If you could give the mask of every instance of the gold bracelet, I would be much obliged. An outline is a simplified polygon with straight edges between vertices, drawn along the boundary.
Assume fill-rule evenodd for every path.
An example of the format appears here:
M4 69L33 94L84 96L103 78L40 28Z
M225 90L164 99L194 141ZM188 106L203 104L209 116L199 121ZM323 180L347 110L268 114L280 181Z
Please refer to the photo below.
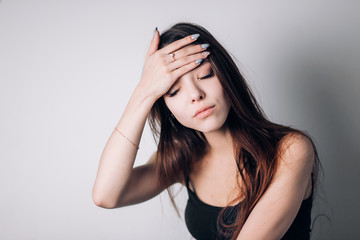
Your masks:
M128 141L138 150L139 148L140 147L133 142L120 131L115 127L115 130L120 134Z

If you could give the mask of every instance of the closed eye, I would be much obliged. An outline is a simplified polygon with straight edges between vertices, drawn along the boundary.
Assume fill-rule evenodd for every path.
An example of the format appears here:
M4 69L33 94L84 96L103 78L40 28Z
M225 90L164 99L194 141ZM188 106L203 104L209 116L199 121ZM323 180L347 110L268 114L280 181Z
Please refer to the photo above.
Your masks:
M212 70L209 74L199 79L203 79L211 77L215 74L214 73Z
M173 91L175 92L169 93L169 97L172 97L176 95L176 94L179 90L178 88L177 90Z

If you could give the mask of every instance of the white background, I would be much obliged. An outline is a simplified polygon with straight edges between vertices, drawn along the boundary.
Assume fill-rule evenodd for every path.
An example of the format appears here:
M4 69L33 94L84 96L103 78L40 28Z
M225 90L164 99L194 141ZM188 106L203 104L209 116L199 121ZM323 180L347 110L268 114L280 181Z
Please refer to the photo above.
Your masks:
M359 124L360 54L359 1L334 0L272 1L123 1L65 0L61 1L39 0L2 0L0 6L0 239L175 239L191 239L182 218L177 218L165 192L150 201L137 205L114 210L107 210L96 207L92 202L91 191L102 149L120 117L133 90L140 79L144 57L156 26L162 31L180 21L195 22L205 27L232 53L268 116L272 121L293 126L308 132L314 137L325 172L325 177L314 207L314 215L325 214L331 218L332 225L324 217L316 220L313 239L360 239L359 184L360 136ZM149 128L146 127L135 165L143 164L155 148ZM176 200L182 213L188 196L183 188Z

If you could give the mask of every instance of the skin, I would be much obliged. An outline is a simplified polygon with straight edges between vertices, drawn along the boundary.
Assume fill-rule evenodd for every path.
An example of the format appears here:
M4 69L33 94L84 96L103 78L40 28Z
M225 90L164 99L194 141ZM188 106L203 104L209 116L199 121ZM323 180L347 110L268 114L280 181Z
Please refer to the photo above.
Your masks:
M184 125L204 133L210 149L194 168L190 175L191 182L201 200L211 205L218 206L225 206L237 195L236 188L237 175L231 137L228 130L224 124L230 105L216 76L200 79L210 73L210 64L205 61L200 66L194 62L198 59L203 59L207 57L200 45L191 44L194 40L188 36L170 44L159 50L159 33L156 31L146 55L142 76L127 105L121 118L116 126L128 139L124 137L114 130L109 138L102 153L92 193L93 200L96 205L105 208L115 208L143 202L157 195L165 189L158 183L154 166L156 158L156 152L152 155L147 163L139 167L133 168L137 150L129 140L138 145L140 141L145 123L152 106L158 98L163 97L168 107L178 121ZM285 139L279 167L275 175L275 179L253 210L240 233L237 239L280 239L287 230L295 217L303 199L310 195L311 187L310 176L314 159L313 151L310 143L305 138L296 135ZM203 118L194 117L194 113L202 107L210 105L215 107L211 114ZM175 53L175 60L168 54ZM178 93L170 97L175 91Z
M204 133L205 134L209 132L221 130L224 124L230 109L230 104L216 75L215 76L208 61L204 61L200 66L179 78L164 97L165 102L168 108L179 122L186 127L191 128ZM208 106L213 108L213 109L210 115L205 117L194 116L197 111Z
M156 31L146 55L141 79L134 91L116 127L120 131L135 144L139 144L145 123L148 115L152 107L156 100L168 92L171 86L183 75L199 66L195 61L206 58L200 45L188 45L196 41L189 36L174 42L159 50L159 32ZM92 195L94 203L98 206L105 208L114 208L139 203L147 200L155 196L164 190L157 181L154 168L155 158L155 152L150 158L146 165L133 168L137 150L129 141L116 131L114 130L108 140L101 156L97 174L93 188ZM176 61L168 54L175 53Z

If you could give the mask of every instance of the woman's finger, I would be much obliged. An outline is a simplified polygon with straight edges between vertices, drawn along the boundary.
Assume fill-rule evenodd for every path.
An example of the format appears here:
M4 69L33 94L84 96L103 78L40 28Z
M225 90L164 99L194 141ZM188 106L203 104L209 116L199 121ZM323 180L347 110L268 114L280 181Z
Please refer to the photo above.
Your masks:
M177 50L197 40L197 38L201 35L199 34L193 34L176 41L168 45L160 50L158 50L165 54L169 54L172 53Z
M158 47L160 39L158 30L156 27L153 38L149 47L148 51L146 55L149 56L151 55L158 50Z
M174 53L174 57L173 61L180 59L184 57L198 53L206 50L209 46L210 45L206 43L204 44L196 44L198 45L192 44L188 45L172 53L173 55Z
M208 51L203 51L203 52L184 57L177 60L171 63L170 63L168 67L169 67L170 71L172 71L176 69L180 68L192 62L194 62L199 59L204 59L211 53Z
M184 66L177 69L172 72L175 79L181 78L180 77L188 72L189 72L201 64L202 60L201 58L194 61L193 61Z

